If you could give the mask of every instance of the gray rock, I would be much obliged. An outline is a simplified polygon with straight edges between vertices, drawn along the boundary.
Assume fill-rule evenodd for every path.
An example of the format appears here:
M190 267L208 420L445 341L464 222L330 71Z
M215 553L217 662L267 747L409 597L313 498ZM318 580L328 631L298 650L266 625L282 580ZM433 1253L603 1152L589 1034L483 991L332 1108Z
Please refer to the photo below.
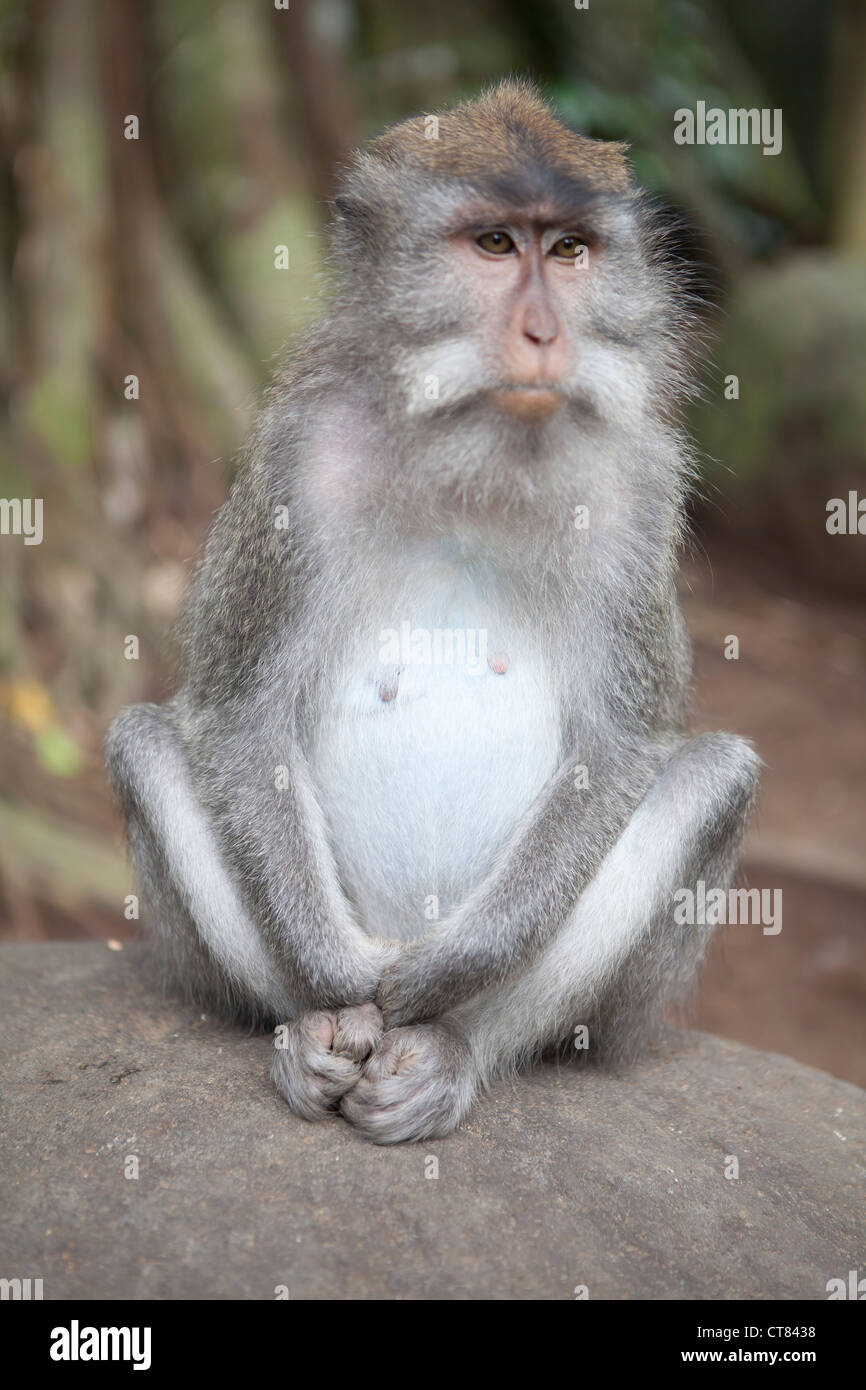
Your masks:
M677 1033L634 1068L614 1073L547 1065L480 1098L467 1123L446 1141L384 1149L363 1142L340 1118L314 1126L293 1117L267 1078L271 1038L243 1034L159 995L136 945L115 953L102 944L54 944L0 948L0 1007L3 1016L0 1277L43 1278L45 1298L273 1299L280 1284L296 1299L570 1299L585 1284L592 1299L826 1299L826 1280L864 1269L863 1184L864 1091L790 1060L698 1033ZM739 1179L725 1178L726 1155L739 1158ZM138 1158L138 1180L123 1176L128 1154ZM435 1156L439 1178L426 1177Z

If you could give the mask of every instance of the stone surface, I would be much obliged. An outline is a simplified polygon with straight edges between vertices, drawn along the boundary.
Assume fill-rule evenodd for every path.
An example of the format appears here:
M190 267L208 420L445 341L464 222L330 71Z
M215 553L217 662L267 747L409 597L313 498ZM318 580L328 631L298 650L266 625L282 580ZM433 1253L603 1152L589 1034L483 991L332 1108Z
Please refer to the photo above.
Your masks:
M293 1117L267 1081L271 1039L245 1035L158 994L139 947L65 944L0 948L2 1095L0 1276L44 1278L44 1297L274 1299L276 1286L287 1285L292 1299L570 1299L581 1284L597 1299L826 1298L826 1280L866 1268L863 1216L865 1092L790 1060L698 1033L679 1033L635 1067L616 1074L548 1065L481 1098L461 1131L441 1142L385 1149L371 1146L337 1118L314 1126ZM739 1180L725 1179L726 1154L739 1158ZM138 1180L123 1176L128 1154L138 1156ZM432 1156L438 1160L438 1179L425 1177Z

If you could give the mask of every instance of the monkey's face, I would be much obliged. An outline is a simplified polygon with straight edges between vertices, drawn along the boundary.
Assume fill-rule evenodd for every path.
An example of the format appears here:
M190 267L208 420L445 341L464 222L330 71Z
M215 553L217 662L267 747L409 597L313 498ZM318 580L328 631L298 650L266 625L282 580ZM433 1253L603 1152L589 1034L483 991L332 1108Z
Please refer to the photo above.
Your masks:
M548 225L524 218L509 218L489 228L470 228L452 239L457 276L466 288L468 301L480 308L479 348L486 340L490 348L485 355L492 384L481 392L496 409L524 420L541 422L563 405L569 386L574 351L570 323L576 271L590 251L578 226Z
M640 241L638 210L632 197L601 199L579 194L561 206L539 202L517 205L465 196L444 216L427 218L425 248L418 247L416 262L402 249L393 299L385 288L377 310L391 319L393 370L403 389L406 415L457 422L487 421L499 436L512 427L521 441L560 437L564 429L639 425L649 404L654 372L663 367L661 349L669 316L662 279L655 273ZM407 248L411 232L404 229L399 245Z

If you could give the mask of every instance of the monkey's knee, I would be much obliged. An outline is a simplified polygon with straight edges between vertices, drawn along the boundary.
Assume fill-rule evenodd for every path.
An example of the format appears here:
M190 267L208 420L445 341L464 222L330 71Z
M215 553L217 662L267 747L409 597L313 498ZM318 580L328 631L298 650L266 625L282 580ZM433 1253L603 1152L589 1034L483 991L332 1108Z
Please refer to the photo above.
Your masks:
M154 704L143 703L126 707L110 725L105 740L105 762L112 785L124 810L128 813L136 807L140 794L145 770L156 765L165 766L168 756L176 757L176 735L168 715L163 708Z
M744 823L754 806L762 761L749 741L737 735L724 733L698 735L692 742L698 759L701 779L705 786L708 807L721 824Z
M675 754L657 785L689 815L689 808L700 809L702 819L709 818L721 825L745 821L754 803L757 790L761 760L750 743L740 736L722 732L701 734L686 741Z

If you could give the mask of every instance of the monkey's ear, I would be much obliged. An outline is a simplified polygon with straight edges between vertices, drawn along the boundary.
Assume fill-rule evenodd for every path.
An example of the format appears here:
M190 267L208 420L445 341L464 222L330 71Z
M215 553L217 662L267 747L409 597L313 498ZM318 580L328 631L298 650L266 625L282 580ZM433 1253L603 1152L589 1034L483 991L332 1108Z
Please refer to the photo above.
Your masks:
M374 220L371 208L363 201L352 193L341 192L332 199L333 219L334 232L338 238L355 244L359 248L371 248L374 238Z
M369 226L370 216L370 209L356 196L344 192L336 195L332 201L335 217L345 223L349 228L361 230Z

